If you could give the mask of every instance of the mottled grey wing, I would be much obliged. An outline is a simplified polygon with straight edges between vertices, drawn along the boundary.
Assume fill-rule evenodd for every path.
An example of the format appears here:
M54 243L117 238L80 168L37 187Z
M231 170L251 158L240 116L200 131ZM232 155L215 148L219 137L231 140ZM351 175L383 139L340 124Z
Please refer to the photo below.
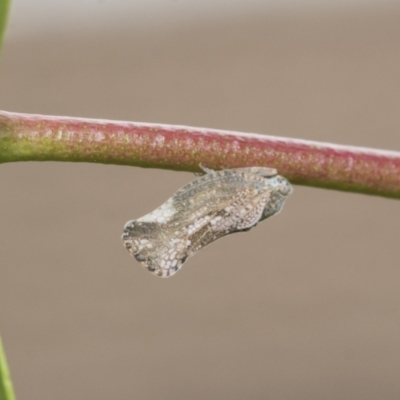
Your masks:
M171 276L178 271L187 258L203 247L219 238L231 233L249 229L258 223L261 217L269 195L264 178L251 174L232 174L230 170L225 170L204 175L179 190L176 194L160 207L151 213L137 220L127 223L124 231L123 240L125 245L138 261L153 273L159 276L166 277Z

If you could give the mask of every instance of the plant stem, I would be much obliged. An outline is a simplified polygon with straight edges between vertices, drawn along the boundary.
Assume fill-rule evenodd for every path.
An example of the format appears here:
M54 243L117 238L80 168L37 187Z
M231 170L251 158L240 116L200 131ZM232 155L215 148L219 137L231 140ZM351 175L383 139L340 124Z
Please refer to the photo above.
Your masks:
M1 49L6 29L9 11L11 3L11 0L0 0L0 51Z
M15 397L12 384L8 367L4 351L2 344L1 337L0 340L0 400L15 400Z
M0 163L20 161L61 161L90 162L191 171L200 171L199 165L215 169L251 166L264 166L273 167L295 184L349 191L395 198L400 198L400 152L364 148L254 134L250 134L180 126L59 117L12 113L0 111Z

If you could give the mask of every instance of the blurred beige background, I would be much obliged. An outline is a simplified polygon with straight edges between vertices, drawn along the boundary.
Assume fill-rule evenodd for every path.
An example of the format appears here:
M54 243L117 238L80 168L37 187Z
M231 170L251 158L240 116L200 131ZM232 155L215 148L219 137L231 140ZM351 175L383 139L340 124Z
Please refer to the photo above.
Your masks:
M19 400L201 399L346 400L400 399L400 242L400 201L296 186L281 215L264 222L249 233L232 235L199 252L174 278L161 281L142 268L123 248L120 237L124 222L150 212L194 176L190 174L128 167L47 162L0 165L0 231L1 252L0 285L0 327ZM0 110L193 125L400 150L400 7L390 5L365 7L358 1L345 8L293 7L243 11L202 14L202 18L152 18L151 9L137 16L124 12L123 23L106 18L111 2L92 2L93 10L84 15L88 23L65 16L65 25L43 26L45 19L31 19L31 28L24 25L30 13L16 1L2 58L0 73ZM189 2L168 0L162 7L186 7Z

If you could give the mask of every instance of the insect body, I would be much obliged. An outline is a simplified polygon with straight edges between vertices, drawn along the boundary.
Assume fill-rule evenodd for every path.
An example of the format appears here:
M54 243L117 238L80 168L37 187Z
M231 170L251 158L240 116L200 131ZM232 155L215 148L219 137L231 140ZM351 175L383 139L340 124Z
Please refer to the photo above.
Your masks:
M129 252L145 267L154 274L161 277L168 277L174 275L181 267L187 258L203 247L222 237L232 233L249 230L259 222L279 212L286 198L292 191L290 183L283 177L278 175L275 169L260 167L249 167L216 171L203 168L206 173L185 186L179 190L161 206L152 212L136 220L128 221L125 225L122 237L123 242Z

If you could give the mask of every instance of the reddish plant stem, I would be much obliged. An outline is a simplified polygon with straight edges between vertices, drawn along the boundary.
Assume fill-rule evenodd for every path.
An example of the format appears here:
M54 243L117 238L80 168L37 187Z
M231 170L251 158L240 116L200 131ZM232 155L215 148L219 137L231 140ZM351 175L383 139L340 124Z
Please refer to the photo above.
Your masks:
M0 111L0 163L19 161L58 161L93 162L190 171L200 171L199 164L215 169L251 166L266 166L275 168L293 183L297 184L357 192L396 198L400 198L400 152L379 150L252 134L180 126L46 116L12 113Z

